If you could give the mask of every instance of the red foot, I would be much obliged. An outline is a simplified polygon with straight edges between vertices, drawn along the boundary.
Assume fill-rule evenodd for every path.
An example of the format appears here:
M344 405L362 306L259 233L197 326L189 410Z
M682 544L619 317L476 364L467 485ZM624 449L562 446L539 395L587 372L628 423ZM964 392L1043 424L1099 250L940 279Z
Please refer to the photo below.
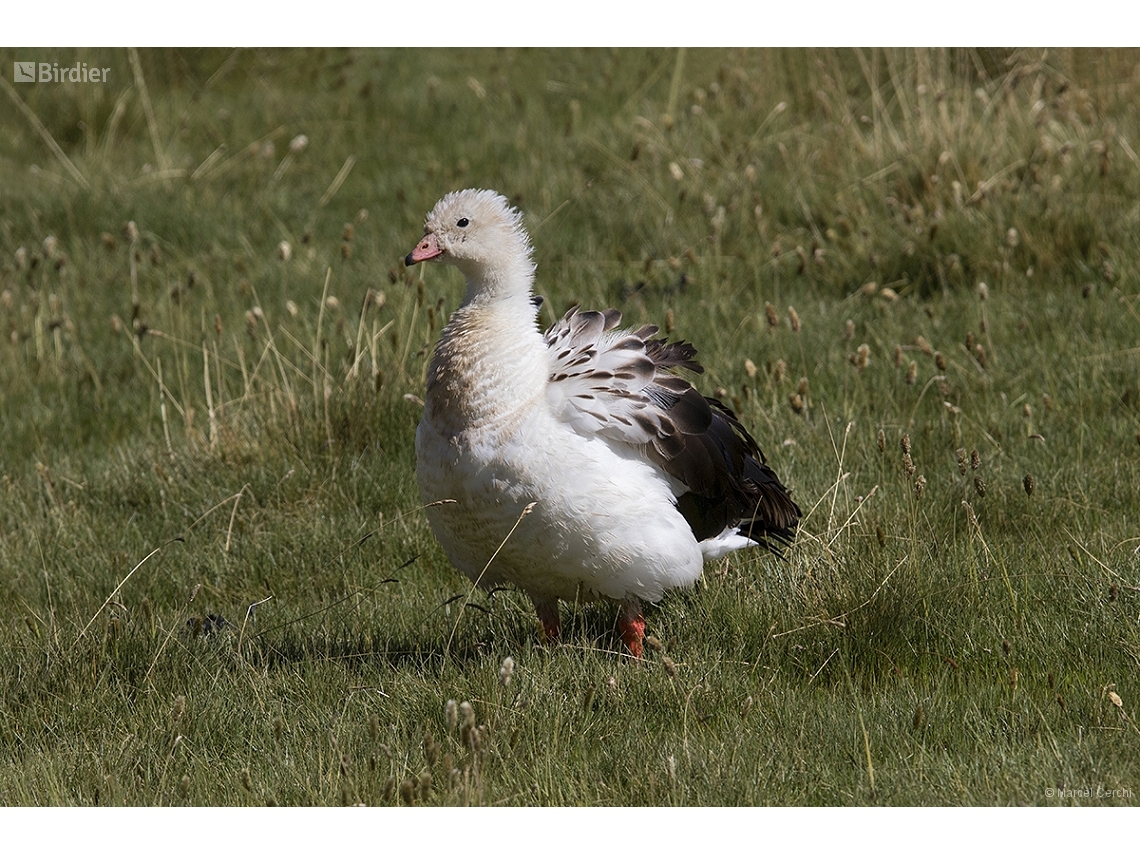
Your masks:
M642 657L644 636L646 623L639 606L635 604L627 604L623 609L619 622L619 628L623 641L633 657L638 659Z
M543 628L544 641L549 644L557 643L560 633L560 618L557 600L550 602L534 602L536 611Z

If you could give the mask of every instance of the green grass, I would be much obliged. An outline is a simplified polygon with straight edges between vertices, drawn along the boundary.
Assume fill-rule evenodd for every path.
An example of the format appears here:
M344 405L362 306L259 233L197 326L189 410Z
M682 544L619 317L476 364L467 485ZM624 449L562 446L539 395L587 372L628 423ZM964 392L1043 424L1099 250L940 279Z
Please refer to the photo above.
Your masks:
M1140 202L1140 54L1096 51L140 51L55 50L40 60L111 67L107 86L10 84L0 132L0 803L25 805L500 804L514 805L1135 804L1140 782L1140 526ZM543 647L528 600L515 592L473 593L432 540L415 490L413 439L430 345L462 292L454 270L402 267L428 209L448 189L493 186L522 206L534 238L547 323L573 303L620 307L630 325L671 320L671 335L696 342L707 370L698 384L735 407L807 514L787 561L747 552L710 565L696 589L673 593L647 617L660 646L638 664L623 655L613 606L568 607L563 645ZM474 719L448 726L447 701L470 702Z

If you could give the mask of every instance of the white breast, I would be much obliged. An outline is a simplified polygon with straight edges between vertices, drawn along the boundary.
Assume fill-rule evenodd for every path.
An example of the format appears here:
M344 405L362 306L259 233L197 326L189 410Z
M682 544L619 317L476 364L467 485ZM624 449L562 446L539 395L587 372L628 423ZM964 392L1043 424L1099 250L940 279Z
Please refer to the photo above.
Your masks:
M658 601L666 589L694 582L701 573L702 553L676 506L668 478L636 449L597 435L582 435L550 409L545 392L550 377L546 345L536 331L502 317L503 312L465 307L454 313L432 363L424 415L416 434L417 477L431 527L455 567L484 587L512 583L538 599L590 600L599 597ZM506 323L512 324L513 334L501 335Z

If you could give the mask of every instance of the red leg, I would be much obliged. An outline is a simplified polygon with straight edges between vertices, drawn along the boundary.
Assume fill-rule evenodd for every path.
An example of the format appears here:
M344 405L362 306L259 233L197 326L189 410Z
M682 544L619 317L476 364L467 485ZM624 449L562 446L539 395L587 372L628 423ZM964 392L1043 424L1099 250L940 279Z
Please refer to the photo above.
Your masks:
M642 655L645 626L645 620L639 603L635 600L624 602L619 620L619 628L623 641L633 657L640 659Z
M531 598L543 628L544 640L551 644L557 643L560 633L560 619L557 599L545 600L539 600Z

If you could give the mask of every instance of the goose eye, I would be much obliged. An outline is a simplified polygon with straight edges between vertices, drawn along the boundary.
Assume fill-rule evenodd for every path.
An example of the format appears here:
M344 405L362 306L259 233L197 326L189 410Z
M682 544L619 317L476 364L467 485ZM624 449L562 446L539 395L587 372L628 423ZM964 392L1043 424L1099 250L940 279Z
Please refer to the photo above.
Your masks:
M464 217L458 220L456 224L458 227L463 228L467 227L469 224L468 218Z

